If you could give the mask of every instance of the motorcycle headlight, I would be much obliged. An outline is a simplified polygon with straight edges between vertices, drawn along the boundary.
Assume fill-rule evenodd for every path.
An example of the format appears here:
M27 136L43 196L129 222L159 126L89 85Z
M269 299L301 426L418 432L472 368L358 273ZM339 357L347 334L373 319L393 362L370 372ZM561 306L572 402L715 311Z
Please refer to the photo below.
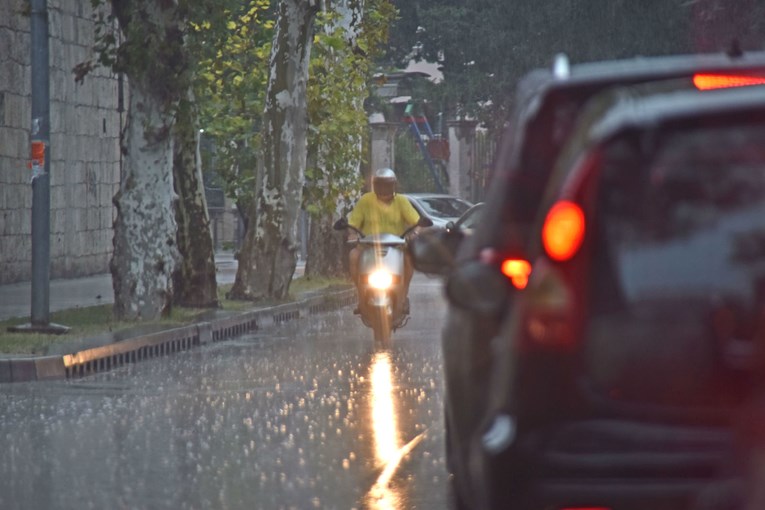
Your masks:
M384 290L390 288L393 283L393 277L390 272L383 270L376 270L369 275L368 280L370 286L375 289Z

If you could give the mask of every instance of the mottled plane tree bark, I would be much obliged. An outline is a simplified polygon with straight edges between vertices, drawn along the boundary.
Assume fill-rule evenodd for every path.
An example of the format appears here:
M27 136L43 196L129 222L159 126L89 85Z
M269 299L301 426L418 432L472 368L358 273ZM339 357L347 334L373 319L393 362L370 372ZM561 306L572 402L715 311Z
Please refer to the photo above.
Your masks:
M118 62L129 78L129 99L123 149L124 156L123 177L119 190L114 198L117 214L114 224L114 251L111 263L115 302L114 307L115 315L121 319L142 320L154 319L170 310L173 299L172 275L179 258L176 239L175 198L172 169L174 112L172 108L183 87L181 79L187 64L183 50L183 20L179 19L174 3L148 0L113 0L114 11L126 40L118 50Z
M174 295L174 304L186 307L206 308L218 306L216 273L214 251L201 167L199 149L199 134L197 109L190 92L188 97L179 102L174 130L174 143L173 166L174 188L178 198L176 204L177 244L181 257L173 275Z
M189 28L196 22L191 17L216 18L218 26L225 23L218 13L219 2L211 0L92 0L97 14L95 57L74 67L76 78L81 81L97 65L107 66L127 76L128 109L122 144L124 157L122 183L114 201L117 213L114 225L114 249L111 264L115 301L114 309L116 317L132 320L154 319L168 312L174 302L190 306L213 306L217 304L214 257L197 152L196 110L190 100L194 62L190 57L186 42ZM105 7L111 3L111 14Z
M318 0L283 0L279 4L270 61L270 69L264 114L262 156L258 165L257 194L249 215L251 219L239 254L237 276L229 296L236 299L285 298L296 267L297 239L297 225L305 179L306 145L308 127L306 91L315 17L319 9Z

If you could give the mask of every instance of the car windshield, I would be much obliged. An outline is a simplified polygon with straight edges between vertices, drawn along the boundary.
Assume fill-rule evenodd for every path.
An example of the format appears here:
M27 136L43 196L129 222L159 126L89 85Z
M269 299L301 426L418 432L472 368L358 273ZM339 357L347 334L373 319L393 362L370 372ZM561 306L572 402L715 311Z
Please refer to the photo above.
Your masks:
M617 142L606 148L596 208L596 252L592 268L592 316L589 326L589 362L594 379L611 393L623 398L681 405L728 405L743 395L733 389L740 380L730 374L747 366L765 296L765 154L762 144L765 127L758 126L700 128L662 136L661 147L646 166L633 143Z
M458 218L470 208L470 203L456 198L448 197L422 197L417 200L428 215L434 216L440 218Z

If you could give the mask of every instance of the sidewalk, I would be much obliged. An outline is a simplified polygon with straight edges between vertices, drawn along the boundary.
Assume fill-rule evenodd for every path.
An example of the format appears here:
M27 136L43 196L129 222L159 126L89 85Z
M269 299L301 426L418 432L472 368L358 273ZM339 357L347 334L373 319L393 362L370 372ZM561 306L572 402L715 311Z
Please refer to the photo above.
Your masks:
M314 315L349 306L355 302L355 290L344 284L313 292L305 292L297 300L278 305L262 307L255 306L249 311L238 312L211 310L198 317L193 323L168 329L160 326L138 326L122 331L105 333L89 338L72 337L48 348L44 355L0 355L0 383L82 377L148 359L164 356L214 342L235 338L245 333L277 326ZM110 273L83 278L51 280L50 285L50 311L109 303L113 302ZM0 286L0 318L29 317L31 295L30 282ZM237 265L232 253L216 253L217 281L220 285L234 282ZM294 277L304 274L305 263L299 260Z
M50 281L49 312L54 312L67 309L114 303L111 273L92 276L72 279L55 279ZM0 285L0 321L16 317L31 317L31 281L4 285ZM231 251L223 251L215 253L215 261L217 272L217 285L233 284L237 269L237 263ZM302 276L305 265L304 261L299 261L295 276Z

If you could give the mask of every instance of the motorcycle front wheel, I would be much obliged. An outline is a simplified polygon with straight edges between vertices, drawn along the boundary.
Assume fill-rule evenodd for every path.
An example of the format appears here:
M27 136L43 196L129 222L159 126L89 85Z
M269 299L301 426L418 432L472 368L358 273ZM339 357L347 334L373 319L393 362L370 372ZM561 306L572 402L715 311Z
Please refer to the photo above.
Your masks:
M389 346L392 334L391 319L385 308L379 308L374 311L374 319L372 322L375 343L380 344L385 347Z

